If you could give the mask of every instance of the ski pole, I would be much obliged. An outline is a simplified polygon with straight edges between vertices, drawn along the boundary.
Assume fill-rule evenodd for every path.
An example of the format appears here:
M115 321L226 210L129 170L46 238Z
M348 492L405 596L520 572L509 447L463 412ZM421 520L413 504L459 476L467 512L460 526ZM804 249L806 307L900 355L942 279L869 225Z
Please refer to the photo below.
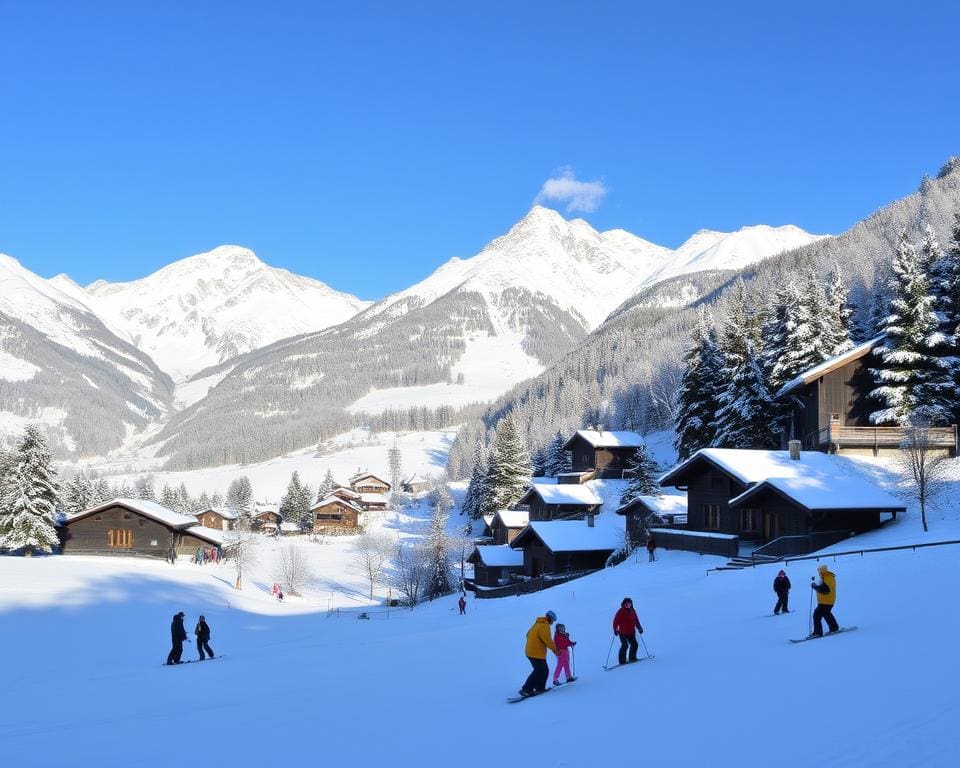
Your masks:
M812 613L813 593L813 589L811 589L809 600L808 613L809 618L808 621L809 630L808 634L813 635L813 620ZM815 581L815 577L811 576L811 585Z
M608 650L608 653L604 667L608 667L609 665L609 661L610 655L612 651L613 645L616 639L616 634L611 641L611 642L610 646Z
M642 642L647 657L650 657L650 655L646 645L642 633L640 636L641 644Z

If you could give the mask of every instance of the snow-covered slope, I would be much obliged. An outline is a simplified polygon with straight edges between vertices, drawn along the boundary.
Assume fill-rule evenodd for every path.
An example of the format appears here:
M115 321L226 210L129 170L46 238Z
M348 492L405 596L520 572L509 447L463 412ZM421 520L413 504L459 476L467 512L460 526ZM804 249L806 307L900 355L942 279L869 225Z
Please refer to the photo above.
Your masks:
M27 419L38 418L50 427L50 435L57 450L84 454L116 447L130 430L143 427L169 409L172 383L145 354L112 332L64 281L49 282L31 272L13 258L0 254L0 382L5 396L0 404L0 439L8 438L20 430Z
M134 343L154 358L161 368L177 379L284 338L329 327L345 321L370 303L334 290L321 282L266 265L251 251L237 246L221 246L211 251L178 261L142 279L126 283L95 282L86 288L87 303L115 326L124 329ZM56 277L54 283L76 296L75 284L64 276Z

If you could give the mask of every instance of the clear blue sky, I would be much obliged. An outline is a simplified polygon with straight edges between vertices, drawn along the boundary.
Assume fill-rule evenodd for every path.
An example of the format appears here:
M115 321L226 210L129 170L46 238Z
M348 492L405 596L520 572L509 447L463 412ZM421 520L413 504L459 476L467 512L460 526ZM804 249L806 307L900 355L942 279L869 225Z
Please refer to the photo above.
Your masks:
M524 215L550 177L600 183L606 193L584 217L599 229L619 227L673 248L700 227L727 230L754 223L793 223L816 233L841 231L885 203L915 190L923 173L934 174L949 154L960 154L960 4L953 2L664 3L552 2L421 3L219 2L0 2L0 249L46 277L64 271L80 282L135 279L179 258L228 242L249 246L264 260L368 298L377 298L423 277L451 256L470 256ZM568 200L547 201L565 213Z

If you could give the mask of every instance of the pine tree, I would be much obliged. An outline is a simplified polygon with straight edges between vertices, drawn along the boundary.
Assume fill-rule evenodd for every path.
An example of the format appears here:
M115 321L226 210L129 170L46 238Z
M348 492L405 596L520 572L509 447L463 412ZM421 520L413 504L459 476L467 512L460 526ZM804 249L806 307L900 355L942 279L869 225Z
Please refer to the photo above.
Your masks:
M946 406L950 415L950 423L960 423L960 209L955 214L950 247L943 252L937 264L936 275L936 284L937 308L940 320L939 328L943 338L943 351L947 353L947 357L951 370L953 387L947 400Z
M318 488L318 492L316 500L318 503L331 494L339 487L338 483L335 480L330 469L328 469L323 479Z
M211 496L210 503L213 508L221 508L225 506L225 500L223 496L220 491L215 491L213 495Z
M168 509L175 511L178 504L178 498L176 490L167 484L164 484L160 497L160 504Z
M677 418L675 447L680 458L687 458L698 450L711 445L715 436L714 423L715 415L719 407L719 394L722 388L721 360L717 345L716 333L705 311L701 306L697 323L692 332L693 343L684 357L684 370L677 394Z
M91 505L99 505L115 498L114 490L105 478L98 478L93 486L93 497L91 500Z
M529 456L512 417L508 416L501 419L496 428L493 446L491 451L487 481L487 492L481 504L482 515L510 507L517 502L529 486L532 475L532 470Z
M311 519L311 506L312 493L309 487L301 482L298 471L292 473L286 492L280 504L279 511L284 520L295 523L305 530L310 527Z
M446 478L442 477L434 481L429 498L432 513L428 531L424 544L430 565L430 572L426 588L426 595L430 600L448 594L452 591L450 581L450 544L446 534L446 527L453 504L447 485Z
M228 488L226 500L226 506L230 509L239 513L252 514L254 505L254 496L251 483L248 477L242 476L232 481Z
M201 493L197 499L196 505L198 510L206 510L212 508L213 505L210 496L204 489Z
M147 501L156 501L156 494L154 484L154 479L152 475L139 476L134 482L133 490L134 498Z
M402 459L401 452L395 440L388 452L388 460L392 489L394 493L399 493L402 476Z
M70 515L78 513L88 508L96 505L95 498L95 490L94 486L82 471L78 471L70 481L65 486L62 497L65 512Z
M825 311L822 316L823 320L821 324L824 341L825 359L842 354L853 348L850 325L852 312L847 289L839 264L835 264L830 276L830 280L826 292Z
M545 450L543 468L543 476L548 477L556 477L565 472L570 471L571 465L570 452L564 449L566 441L562 433L558 430Z
M487 478L489 471L487 455L482 443L479 439L476 443L473 458L471 474L465 495L461 505L461 514L466 514L472 519L480 519L482 515L481 509L483 500L487 495Z
M726 448L757 449L777 448L779 443L777 419L779 412L769 392L759 357L754 351L754 341L747 337L744 347L744 357L730 356L728 365L724 369L729 381L720 398L720 407L716 415L717 427L715 445Z
M36 422L27 425L16 452L15 461L7 468L0 494L0 549L24 550L25 554L30 554L34 551L49 552L60 545L56 529L60 490L57 473L41 427Z
M629 481L620 498L620 506L624 505L638 496L658 496L662 494L657 478L660 472L660 468L650 454L645 444L638 447L630 458L627 469L629 476Z
M919 253L902 231L893 262L893 275L890 285L890 312L883 330L886 338L873 350L874 367L870 369L877 385L869 396L880 406L869 416L873 424L907 424L915 413L933 424L944 423L948 417L943 404L950 393L945 392L944 362L936 353L939 319L935 310L936 299L931 290L931 278L928 270L933 268L930 257Z

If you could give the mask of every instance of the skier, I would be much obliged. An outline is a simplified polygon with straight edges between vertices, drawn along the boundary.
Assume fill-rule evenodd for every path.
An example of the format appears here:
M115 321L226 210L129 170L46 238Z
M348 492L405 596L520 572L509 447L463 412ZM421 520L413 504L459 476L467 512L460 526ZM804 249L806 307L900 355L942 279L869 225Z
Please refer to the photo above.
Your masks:
M557 648L550 634L550 626L558 619L553 611L547 611L545 615L537 618L526 634L526 640L525 653L533 669L519 692L522 697L528 697L545 691L549 670L546 658L546 652L548 648L556 654Z
M811 578L811 588L817 592L817 606L813 614L814 629L811 635L813 637L823 637L822 619L826 619L830 633L839 631L839 625L832 613L832 609L836 600L836 576L831 572L826 564L822 564L817 568L821 581L817 583Z
M278 596L279 589L279 584L275 582L274 581L272 589L272 593L275 598Z
M465 599L464 595L461 595L458 601L460 615L464 615L466 611L466 607L467 603Z
M648 562L653 562L656 560L655 553L656 545L654 537L652 533L649 533L648 536L646 547L649 554Z
M780 570L773 583L773 588L778 598L774 611L775 616L781 612L785 613L789 612L788 607L788 598L791 585L789 578L786 575L784 570Z
M181 611L174 616L171 625L171 630L172 648L168 656L167 665L180 664L183 650L183 643L187 638L187 634L184 627L184 620L185 614Z
M201 661L205 660L204 650L212 658L216 657L209 645L210 634L210 629L205 620L204 616L200 615L195 629L195 633L197 640L197 648L199 655Z
M282 588L278 588L277 597L278 601L282 603L284 599L284 594L282 590Z
M557 664L554 671L553 680L553 685L556 686L560 684L559 679L561 671L565 672L565 682L569 682L574 679L570 670L570 648L576 645L576 641L571 641L564 624L557 623L554 639L554 643L556 647Z
M622 600L621 607L617 612L613 620L613 633L620 638L621 645L618 656L620 664L637 661L638 642L636 635L637 629L642 636L643 630L636 612L633 607L632 599L628 597ZM627 652L629 646L629 658Z

